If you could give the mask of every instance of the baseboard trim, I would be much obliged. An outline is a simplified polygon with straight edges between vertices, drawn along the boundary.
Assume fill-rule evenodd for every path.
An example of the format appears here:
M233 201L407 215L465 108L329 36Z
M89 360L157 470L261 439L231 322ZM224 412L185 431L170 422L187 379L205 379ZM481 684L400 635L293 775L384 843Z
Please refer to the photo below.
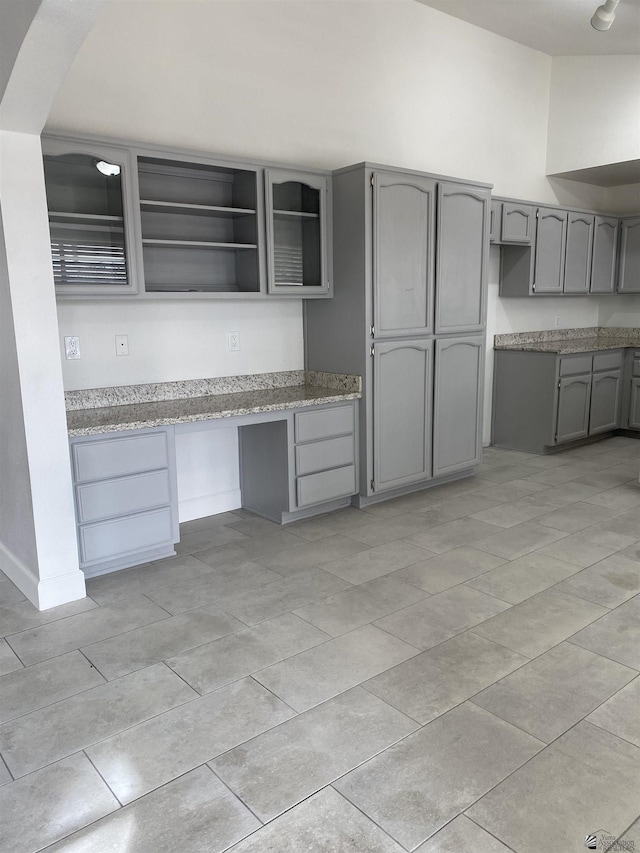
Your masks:
M4 573L21 591L35 607L42 611L49 608L81 599L86 596L86 591L84 574L78 569L63 575L40 580L31 569L11 552L0 541L0 568Z
M242 504L241 490L237 488L226 492L206 495L179 501L178 510L180 523L197 519L241 508Z

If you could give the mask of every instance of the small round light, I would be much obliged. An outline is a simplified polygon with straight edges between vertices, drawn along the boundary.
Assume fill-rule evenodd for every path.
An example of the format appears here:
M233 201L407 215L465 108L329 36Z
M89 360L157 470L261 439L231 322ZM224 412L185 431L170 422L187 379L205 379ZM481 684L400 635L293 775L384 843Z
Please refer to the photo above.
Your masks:
M115 176L119 175L121 171L121 166L101 160L96 162L96 167L100 173L106 176Z

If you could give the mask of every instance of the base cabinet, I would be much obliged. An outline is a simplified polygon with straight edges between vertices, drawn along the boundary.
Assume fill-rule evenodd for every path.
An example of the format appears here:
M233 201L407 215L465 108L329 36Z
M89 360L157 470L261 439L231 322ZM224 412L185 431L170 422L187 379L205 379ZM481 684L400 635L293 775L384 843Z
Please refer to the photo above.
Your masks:
M593 435L612 431L620 426L620 410L622 386L622 373L620 369L607 372L594 373L592 377L589 434Z
M640 378L636 378L634 377L631 382L630 408L629 415L629 429L633 429L640 430Z
M589 433L589 417L591 394L591 373L584 375L561 378L559 382L557 423L555 442L560 443L587 437Z

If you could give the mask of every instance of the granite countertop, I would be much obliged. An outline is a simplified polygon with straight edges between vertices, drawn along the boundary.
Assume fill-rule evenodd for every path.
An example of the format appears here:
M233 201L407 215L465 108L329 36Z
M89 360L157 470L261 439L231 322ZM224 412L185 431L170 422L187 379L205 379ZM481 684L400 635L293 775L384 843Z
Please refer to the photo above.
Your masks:
M494 349L537 352L557 354L568 354L635 347L640 347L640 328L594 327L559 329L531 332L526 332L498 335L494 336Z
M305 407L361 398L361 377L308 371L286 371L288 372L200 380L72 391L66 394L68 432L71 437L184 423Z

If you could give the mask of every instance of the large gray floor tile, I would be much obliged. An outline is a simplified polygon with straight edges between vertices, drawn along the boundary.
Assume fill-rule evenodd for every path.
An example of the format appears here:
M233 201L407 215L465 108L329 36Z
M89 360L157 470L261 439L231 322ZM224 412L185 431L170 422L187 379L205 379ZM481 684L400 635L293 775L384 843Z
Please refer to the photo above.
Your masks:
M179 523L179 528L182 536L205 529L242 521L242 517L238 514L241 510L221 512L214 515Z
M300 608L294 612L303 619L334 637L346 633L411 604L426 597L428 594L395 578L381 577L325 599L321 602Z
M278 553L288 548L300 545L303 540L296 536L284 530L280 530L259 536L247 537L241 540L197 552L198 559L215 568L227 567L252 561L259 557L264 557Z
M420 649L428 649L508 609L511 605L466 586L457 586L417 603L377 621L375 625Z
M262 825L249 811L214 775L206 766L202 766L104 818L48 849L46 853L146 853L170 852L181 853L219 853L258 828Z
M246 538L243 534L227 526L214 527L206 528L181 536L180 542L176 543L175 550L178 555L188 554L192 554L215 547L235 542Z
M540 553L561 559L582 568L586 568L608 557L629 544L628 537L620 544L616 541L618 537L612 536L600 536L596 542L590 535L590 531L586 530L578 533L569 535L540 549Z
M108 679L114 679L126 674L152 665L165 659L246 627L243 623L213 605L206 608L187 612L84 647L82 651L97 669Z
M416 507L413 512L420 515L428 526L435 526L490 509L499 505L498 501L477 495L472 492L444 501L440 506L426 505L422 507Z
M476 548L501 557L507 560L513 560L566 536L566 532L557 530L532 522L525 522L477 540L474 544Z
M144 596L139 596L105 607L75 615L11 636L8 641L25 665L36 663L101 640L169 617L167 613Z
M91 764L84 755L78 754L43 769L27 777L0 787L0 850L12 853L34 853L117 809L119 804Z
M637 677L587 717L588 721L640 747L640 677Z
M510 603L517 604L579 572L578 566L536 552L532 552L468 581L467 585Z
M509 849L479 826L465 816L461 814L433 836L426 842L418 847L414 853L510 853Z
M366 550L368 546L348 537L337 534L316 542L303 542L278 553L268 556L257 557L256 562L279 573L285 577L310 568L319 567L336 560L342 560Z
M593 624L586 627L570 637L571 642L599 654L640 671L640 614L638 606L640 602L640 597L636 597L617 608Z
M420 514L406 513L388 519L376 520L372 519L370 525L349 532L350 537L370 547L378 546L408 537L422 530L427 526L424 518Z
M201 694L213 691L226 684L244 677L284 659L328 640L330 636L292 614L288 613L250 628L222 638L167 660L168 665Z
M472 701L489 711L548 743L555 739L635 677L635 671L568 643L562 643L475 696Z
M304 711L413 656L418 653L416 648L371 625L365 626L267 668L256 674L254 678L298 711Z
M549 490L549 486L545 484L541 484L533 482L529 479L520 479L502 484L494 484L481 487L474 492L476 495L485 497L503 503L510 503L531 494L539 492L544 492L544 499L547 500L547 494Z
M248 625L253 625L352 587L350 583L319 568L313 568L256 589L218 600L218 606Z
M622 740L583 721L564 735L491 791L467 811L470 817L518 853L538 853L542 849L550 851L583 851L585 835L604 829L615 835L623 832L637 815L637 797L630 792L637 792L638 776L640 769L640 750Z
M613 514L614 510L582 501L578 501L561 508L555 508L547 514L538 517L537 523L559 530L571 533L577 532L608 518Z
M431 556L433 553L400 539L362 551L354 556L324 564L322 569L348 581L352 584L361 584L389 574L407 566L417 563Z
M567 463L561 467L556 467L539 472L529 477L531 481L551 486L560 485L578 478L582 476L586 473L585 468L579 461Z
M305 851L321 853L405 853L402 849L378 827L331 788L326 788L233 847L228 853L301 853Z
M7 767L0 756L0 786L7 784L12 781L12 777Z
M476 576L502 565L505 559L468 547L461 547L430 558L393 574L393 577L403 580L432 594L436 594Z
M557 590L609 607L614 608L640 592L640 564L617 553L573 575L557 586Z
M9 580L2 580L3 575L0 575L0 607L11 605L26 600L26 598L22 592Z
M73 651L58 657L9 674L0 678L0 723L59 701L103 683L104 679L79 651Z
M536 657L566 639L578 630L609 611L605 608L589 602L551 590L547 590L514 606L509 610L475 627L473 632L531 658Z
M563 505L570 504L579 501L585 501L591 497L600 493L603 490L598 486L591 486L575 481L571 481L566 483L548 488L544 493L544 499L554 504Z
M545 500L546 490L539 497L535 492L510 503L502 503L490 508L474 513L471 517L477 520L488 522L503 528L511 527L526 522L544 515L557 508L557 506Z
M618 552L622 556L624 556L637 561L640 562L640 541L634 544L625 548Z
M294 713L274 696L251 679L244 679L158 716L112 737L88 749L87 754L102 776L121 802L127 803L172 780L205 762L291 717Z
M463 518L439 525L408 537L408 541L423 548L438 554L466 545L473 544L477 541L489 535L497 529L494 525L468 518Z
M212 761L211 766L222 779L263 822L267 822L416 729L418 724L395 709L360 688L355 688L296 717Z
M24 667L23 665L6 641L6 640L0 638L0 676L11 673Z
M482 472L483 479L497 483L504 483L529 477L538 473L538 469L532 468L525 463L512 464L496 466L491 466Z
M601 507L607 507L613 510L622 511L633 508L640 505L640 489L636 483L628 483L605 490L585 498L585 501Z
M335 787L394 838L409 850L414 849L530 758L542 748L542 743L476 706L465 703L437 719L348 774L336 783Z
M637 470L634 472L632 467L627 463L623 464L599 471L589 472L576 479L577 482L599 487L603 489L611 488L633 480L637 482Z
M626 843L626 848L618 845L618 849L636 850L640 849L640 819L639 817L619 839L621 843ZM610 851L616 847L609 847Z
M292 523L286 527L290 532L307 541L315 541L319 539L323 539L336 534L347 534L371 523L375 519L370 513L351 506L343 509L317 517ZM397 514L401 514L400 508Z
M528 662L527 658L471 633L465 633L451 639L365 682L362 686L422 724L426 723L477 693L484 688Z
M197 694L174 673L163 664L158 665L93 688L5 723L0 728L0 750L14 777L22 776L40 767L64 757L195 698Z
M90 598L85 598L77 601L40 611L30 602L26 600L0 608L0 636L8 636L73 616L97 608L96 603Z

